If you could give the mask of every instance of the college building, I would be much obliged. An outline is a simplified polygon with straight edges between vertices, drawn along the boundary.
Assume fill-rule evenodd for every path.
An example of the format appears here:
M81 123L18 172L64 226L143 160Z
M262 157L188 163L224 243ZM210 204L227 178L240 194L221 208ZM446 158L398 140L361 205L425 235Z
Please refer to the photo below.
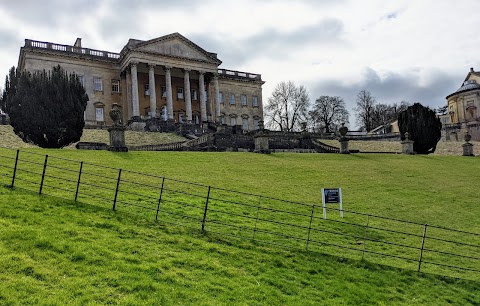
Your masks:
M89 97L85 113L86 126L101 126L113 124L108 113L115 106L121 110L124 122L129 122L141 127L146 122L157 122L161 125L177 126L181 125L200 126L210 123L234 126L243 130L255 130L263 119L262 88L263 82L260 74L219 68L222 61L218 59L217 54L206 51L179 33L174 33L146 41L130 39L119 53L84 48L79 37L73 45L67 45L27 39L20 51L18 67L21 71L26 70L30 72L49 70L58 64L69 73L74 73L78 75Z
M474 140L480 140L480 72L476 72L472 67L459 88L457 90L446 97L448 105L448 115L444 116L441 119L445 129L447 140L461 140L461 139L467 130Z

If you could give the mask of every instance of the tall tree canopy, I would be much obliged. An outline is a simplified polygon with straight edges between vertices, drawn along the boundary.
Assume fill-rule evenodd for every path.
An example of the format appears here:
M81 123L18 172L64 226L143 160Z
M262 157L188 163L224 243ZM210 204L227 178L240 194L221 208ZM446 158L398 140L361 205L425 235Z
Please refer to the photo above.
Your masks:
M376 99L372 96L370 92L365 90L361 90L357 95L355 112L357 116L356 119L358 126L359 126L367 131L369 131L376 127L375 126L373 121L374 115L374 108L376 103Z
M356 111L356 121L358 126L367 131L370 131L379 126L387 124L397 119L400 112L407 109L410 105L407 101L402 101L399 103L388 104L378 103L375 97L368 91L362 90L357 95L355 111Z
M276 85L271 97L268 98L268 103L265 108L266 125L273 129L278 129L282 131L294 131L300 129L300 123L307 120L309 104L310 104L309 97L305 87L301 85L297 87L291 80L287 82L282 82Z
M401 139L405 141L405 133L408 132L410 140L414 141L413 146L414 151L419 154L425 154L434 153L438 142L441 138L441 131L442 125L439 119L436 115L434 111L427 107L425 107L419 103L416 103L409 107L398 115L398 123L401 135Z
M389 104L385 104L379 103L374 105L372 116L372 124L373 128L378 127L376 126L384 125L397 119L398 115L401 111L405 110L411 105L407 102L403 101L398 104L397 103Z
M348 123L349 118L349 114L346 108L346 104L342 98L338 96L320 96L314 103L312 111L309 112L309 116L311 121L311 124L319 129L324 129L326 133L330 133L340 127L342 123Z
M60 66L55 66L52 71L37 72L33 74L25 71L20 73L13 66L7 76L0 103L10 118L10 123L17 135L25 142L32 143L45 148L61 148L73 142L80 140L84 125L84 113L88 99L84 88L75 74L68 75Z

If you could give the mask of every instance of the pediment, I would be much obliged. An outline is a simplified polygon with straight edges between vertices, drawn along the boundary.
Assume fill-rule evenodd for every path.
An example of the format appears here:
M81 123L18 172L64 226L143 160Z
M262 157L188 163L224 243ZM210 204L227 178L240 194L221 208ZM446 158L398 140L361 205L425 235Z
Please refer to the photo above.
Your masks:
M208 52L199 47L192 42L177 33L140 43L132 49L136 51L141 51L163 55L190 59L208 62L215 62L213 63L222 62Z

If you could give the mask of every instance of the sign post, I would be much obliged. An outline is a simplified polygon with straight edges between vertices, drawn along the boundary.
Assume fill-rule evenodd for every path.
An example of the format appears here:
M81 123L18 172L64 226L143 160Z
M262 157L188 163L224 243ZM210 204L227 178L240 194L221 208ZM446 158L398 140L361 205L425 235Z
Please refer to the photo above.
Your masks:
M322 195L323 217L326 221L326 204L339 204L340 206L340 217L343 218L343 213L342 196L342 192L341 188L323 188L321 189Z

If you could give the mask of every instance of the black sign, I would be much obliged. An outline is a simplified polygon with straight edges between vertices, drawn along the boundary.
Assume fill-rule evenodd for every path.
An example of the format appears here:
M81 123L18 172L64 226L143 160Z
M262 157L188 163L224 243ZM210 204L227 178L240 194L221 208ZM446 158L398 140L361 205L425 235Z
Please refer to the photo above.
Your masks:
M324 194L325 204L331 204L340 203L340 192L339 188L331 188L329 189L325 188L324 190Z

